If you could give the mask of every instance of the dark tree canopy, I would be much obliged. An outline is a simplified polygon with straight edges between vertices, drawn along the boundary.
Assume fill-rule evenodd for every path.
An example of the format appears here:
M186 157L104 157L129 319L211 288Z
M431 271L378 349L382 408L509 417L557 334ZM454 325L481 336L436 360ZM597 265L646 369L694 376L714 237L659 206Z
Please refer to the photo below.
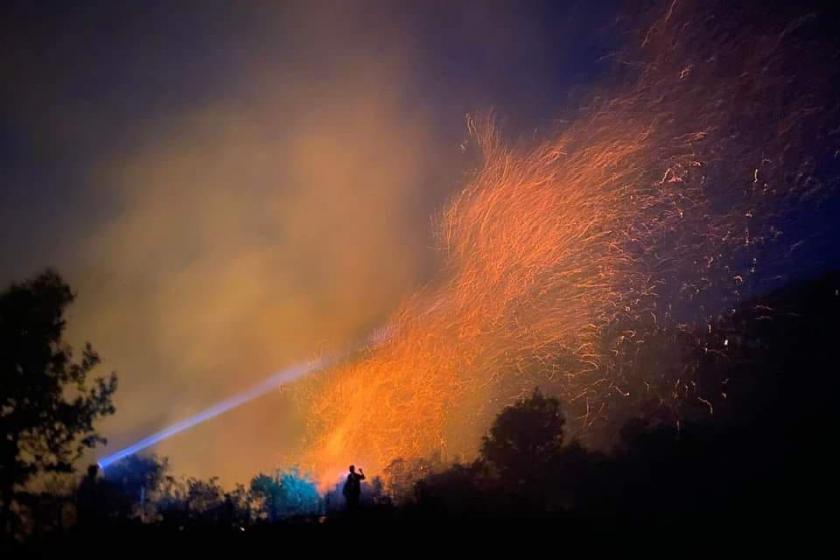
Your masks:
M74 463L86 449L105 441L95 432L94 423L98 418L115 412L111 399L117 384L115 373L103 378L90 379L89 375L100 359L88 343L76 361L72 348L62 340L65 328L64 313L75 297L70 288L56 271L48 270L25 282L13 284L0 295L0 494L5 522L15 490L39 473L56 472L72 472Z
M130 495L138 495L142 487L148 492L156 491L163 481L169 468L168 459L160 459L153 455L131 455L108 467L104 474L105 479L123 493Z
M537 388L532 395L503 410L495 420L488 435L484 438L481 449L481 456L504 476L526 477L535 470L542 470L561 449L563 441L563 429L565 420L560 408L560 403L556 398L544 396Z

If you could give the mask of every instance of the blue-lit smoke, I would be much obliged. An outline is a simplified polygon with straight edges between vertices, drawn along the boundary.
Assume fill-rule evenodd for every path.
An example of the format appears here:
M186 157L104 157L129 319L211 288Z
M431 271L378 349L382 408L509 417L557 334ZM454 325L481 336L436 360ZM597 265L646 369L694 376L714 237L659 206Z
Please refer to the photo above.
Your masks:
M197 414L140 440L134 444L101 459L97 464L103 469L116 462L203 422L242 405L269 392L279 386L297 379L307 374L325 367L334 360L324 358L320 358L315 360L289 367L272 375L257 385L243 392L228 398Z

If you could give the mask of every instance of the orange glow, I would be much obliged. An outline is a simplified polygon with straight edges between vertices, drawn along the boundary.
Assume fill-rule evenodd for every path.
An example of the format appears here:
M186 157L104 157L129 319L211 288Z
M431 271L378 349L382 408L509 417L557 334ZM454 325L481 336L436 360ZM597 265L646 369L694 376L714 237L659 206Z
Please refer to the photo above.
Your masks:
M587 148L572 154L569 144L577 130L567 131L555 142L524 155L503 150L493 129L488 124L474 136L481 139L487 164L470 185L454 199L442 215L439 235L448 259L449 280L409 301L395 318L392 339L364 359L333 374L310 406L320 432L313 456L317 472L330 472L355 456L379 471L393 458L422 456L441 449L445 456L471 453L487 411L465 405L471 395L488 396L498 376L522 374L521 390L528 390L533 379L522 371L526 364L545 363L547 377L562 381L564 398L598 400L616 387L616 380L604 376L604 351L599 344L605 329L623 315L641 313L642 295L656 289L625 247L640 236L634 223L639 211L667 203L670 213L644 235L654 236L678 219L674 190L649 188L636 178L637 169L625 165L647 147L645 135L633 130L604 132L604 138L593 138ZM459 425L455 433L449 433L449 421Z
M767 110L766 85L756 69L770 67L776 53L751 51L753 58L722 62L710 57L678 21L673 4L664 18L642 36L638 79L618 93L596 101L573 123L533 149L505 148L491 119L467 122L484 155L484 166L440 214L436 231L447 264L440 280L406 302L391 321L391 338L356 361L305 384L300 393L310 422L308 464L316 474L344 469L351 460L379 473L392 459L428 456L438 451L447 459L473 456L490 419L503 405L539 384L563 399L572 430L581 434L608 423L613 410L654 400L661 404L690 400L714 411L713 395L697 393L688 368L647 370L639 357L650 339L665 332L689 332L689 325L705 324L739 297L756 265L756 248L774 237L773 214L796 189L775 168L796 123L796 107L784 126L754 118Z

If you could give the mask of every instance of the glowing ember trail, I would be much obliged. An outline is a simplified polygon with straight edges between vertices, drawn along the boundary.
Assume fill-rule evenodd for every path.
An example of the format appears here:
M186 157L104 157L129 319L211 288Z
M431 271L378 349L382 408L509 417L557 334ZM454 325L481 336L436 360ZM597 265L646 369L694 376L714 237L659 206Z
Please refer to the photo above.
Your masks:
M718 388L699 390L693 382L691 365L677 355L675 340L709 328L751 289L765 284L774 271L773 244L789 243L777 224L799 213L803 198L829 188L812 177L807 141L818 147L836 122L836 107L815 109L819 100L832 98L831 81L812 78L838 72L808 66L827 63L801 54L810 45L779 47L797 31L787 21L763 22L757 30L729 29L727 22L711 24L702 11L674 2L665 15L637 37L638 50L624 53L622 63L638 70L632 82L593 102L574 123L533 149L506 149L491 119L467 122L484 155L484 165L441 213L437 231L447 268L435 285L413 296L393 318L392 337L355 363L324 374L300 389L311 426L307 466L321 474L343 469L350 460L380 471L393 459L426 456L439 451L447 459L472 456L491 417L503 405L538 385L561 397L573 431L593 443L603 440L622 415L651 405L677 415L686 404L711 412L724 391ZM828 114L834 122L820 122Z

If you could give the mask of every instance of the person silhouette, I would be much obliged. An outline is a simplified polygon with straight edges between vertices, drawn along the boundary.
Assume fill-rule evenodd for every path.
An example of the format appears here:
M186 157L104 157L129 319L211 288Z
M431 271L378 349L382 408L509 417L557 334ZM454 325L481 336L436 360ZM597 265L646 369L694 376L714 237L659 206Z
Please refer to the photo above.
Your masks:
M88 466L86 474L77 488L76 502L77 514L77 519L79 527L85 529L99 525L103 520L103 516L100 510L104 505L102 502L102 484L99 478L99 469L98 465L95 464Z
M346 500L348 512L354 512L358 509L361 491L361 481L365 479L363 469L359 468L359 472L357 473L354 465L349 465L349 473L343 487L343 494Z

